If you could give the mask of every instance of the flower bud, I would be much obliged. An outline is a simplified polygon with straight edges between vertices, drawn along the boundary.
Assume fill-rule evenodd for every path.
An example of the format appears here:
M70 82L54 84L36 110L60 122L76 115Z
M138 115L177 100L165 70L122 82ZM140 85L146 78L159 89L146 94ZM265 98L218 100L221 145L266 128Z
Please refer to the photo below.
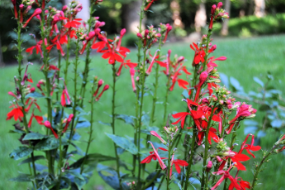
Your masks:
M211 169L213 165L211 160L209 160L207 165L206 168L206 172L209 172Z

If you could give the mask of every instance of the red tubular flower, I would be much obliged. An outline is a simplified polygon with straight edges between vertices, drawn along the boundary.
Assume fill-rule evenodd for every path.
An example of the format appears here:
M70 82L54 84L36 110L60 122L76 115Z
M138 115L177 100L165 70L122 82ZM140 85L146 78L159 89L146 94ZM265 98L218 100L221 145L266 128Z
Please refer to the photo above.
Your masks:
M184 167L189 165L188 164L186 161L177 159L173 161L173 163L178 174L182 173L181 172L181 171L180 167Z
M179 113L173 114L172 117L175 118L180 118L178 120L171 124L178 124L181 120L181 128L183 129L186 116L191 114L187 112L181 112Z
M30 128L31 127L33 118L35 118L38 123L38 124L43 125L43 117L34 115L34 110L33 112L30 119L28 123L28 127Z
M28 66L33 64L29 62L26 67L26 68L23 78L21 82L21 85L24 85L25 83L25 81L27 81L31 83L33 83L33 81L31 77L29 79L27 72Z
M254 146L254 135L252 134L248 134L245 139L241 146L241 148L239 152L240 153L242 153L243 150L246 150L248 153L249 154L254 158L255 158L255 155L252 154L251 151L258 151L262 148L259 146ZM249 136L251 136L251 144L245 144Z
M93 39L94 38L96 34L95 31L91 31L90 33L89 31L88 37L87 35L85 43L80 51L80 54L84 54L83 53L89 41Z
M242 190L246 190L246 188L250 189L251 187L250 188L250 183L246 181L243 181L242 178L238 177L237 179L236 177L237 182L240 186L240 189ZM236 188L234 183L231 183L228 188L228 190L234 190L232 189Z
M196 91L195 100L193 101L197 102L199 97L201 88L202 86L205 82L208 77L208 73L207 71L203 71L200 76L199 78L199 82L197 86L196 87Z
M69 105L71 103L69 94L67 90L67 89L66 85L62 92L61 99L61 104L64 108L67 104ZM66 101L67 99L67 103L66 105Z
M118 43L116 49L116 51L119 51L120 50L122 37L125 35L126 31L126 30L127 29L123 28L120 33L120 35Z
M93 97L96 97L101 86L102 86L104 82L101 78L98 82L98 85L96 90L94 94L93 93Z
M166 26L166 31L165 36L163 42L164 44L166 42L168 34L172 29L172 26L171 25L167 23Z
M141 161L142 165L144 163L151 163L149 162L153 159L155 160L157 159L159 163L161 168L163 169L161 170L165 170L167 168L163 161L161 160L166 158L161 158L158 153L157 151L151 142L149 142L151 145L153 149L153 151L149 153L152 155L150 155ZM160 147L159 149L163 150L164 151L168 151L165 149Z
M194 66L200 63L200 62L204 62L205 60L205 56L206 54L204 50L199 48L197 44L195 43L194 43L190 45L190 48L195 51L195 53L192 65Z
M62 132L63 133L65 133L69 125L72 120L72 118L75 116L72 114L70 114L66 121L65 127L64 128Z
M168 77L169 73L169 67L171 63L170 58L171 50L168 50L167 56L167 60L166 64L167 62L166 67L166 74Z
M166 141L163 139L162 138L157 132L153 131L149 132L152 133L150 134L156 137L164 144L166 144Z
M231 131L234 125L237 120L243 117L253 117L255 115L256 111L251 105L248 105L244 103L239 107L237 109L237 113L235 117L229 122L229 127L226 131L226 132L228 135Z
M15 108L10 111L7 115L7 116L6 120L10 120L13 116L15 121L19 120L21 121L24 115L23 116L22 108L20 106L16 105Z
M211 127L209 130L209 131L207 139L210 145L212 144L211 139L212 139L217 143L219 142L219 138L217 134L216 135L217 131L215 128ZM199 131L201 132L198 132L198 145L201 145L202 142L205 134L207 134L203 131ZM202 126L204 129L208 129L207 128L208 123L207 122L203 120L202 123L206 122L204 123L206 124L202 124Z
M68 28L69 29L74 28L78 28L80 26L81 22L79 22L83 19L78 18L77 19L73 19L73 20L67 22L64 26L64 28Z
M118 69L117 74L116 72L117 76L120 76L122 68L123 68L123 65L126 69L128 65L129 68L135 68L137 65L137 63L133 63L129 61L131 60L127 60L125 61L124 59L124 63L123 61Z
M153 57L149 67L148 68L146 72L146 74L148 74L149 75L153 66L153 65L155 61L155 59L157 59L158 58L157 53L159 50L156 50L156 51Z
M45 121L44 124L45 127L50 129L52 132L55 138L58 139L58 135L57 134L52 127L49 121Z
M222 170L216 171L218 172L214 172L212 173L218 175L222 175L222 176L217 182L211 189L212 190L218 189L216 188L222 183L224 179L228 178L236 189L241 190L241 189L238 183L237 184L237 180L230 175L229 171L231 170L232 166L226 171Z
M177 81L179 86L180 87L184 89L187 89L187 85L188 85L190 84L186 81L182 79L178 79Z
M31 16L26 22L23 26L23 28L25 28L32 18L42 13L42 9L41 8L37 8Z
M155 0L148 0L148 4L147 5L144 9L144 11L147 11L153 3Z
M105 85L102 91L96 99L96 101L100 101L99 100L105 91L109 89L109 85Z
M14 8L14 15L16 19L18 19L18 15L16 5L16 0L11 0L12 3Z

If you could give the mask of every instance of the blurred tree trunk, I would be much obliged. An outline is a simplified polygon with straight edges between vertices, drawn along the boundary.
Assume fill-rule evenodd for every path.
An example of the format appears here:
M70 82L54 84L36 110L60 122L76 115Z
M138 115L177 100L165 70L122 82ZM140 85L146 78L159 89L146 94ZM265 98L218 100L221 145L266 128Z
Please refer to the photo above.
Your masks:
M82 19L83 21L87 22L89 18L90 14L89 12L91 11L89 11L90 5L90 1L88 0L79 0L81 1L77 1L81 3L83 8L77 15L77 17ZM73 0L64 0L65 5L67 5Z
M184 28L184 25L181 19L180 14L180 8L179 1L177 0L172 0L170 4L170 7L172 11L172 18L174 22L173 24L174 28Z
M221 35L225 36L228 35L228 25L229 19L224 19L222 26ZM225 7L226 13L227 11L230 18L230 5L231 7L230 2L230 0L225 0Z
M260 17L266 16L265 15L265 0L255 0L255 7L254 12L255 16Z
M199 7L196 12L195 17L195 28L196 32L201 32L201 28L206 26L206 22L207 18L206 14L205 1L201 1L201 4L200 2Z
M141 0L136 0L138 1L132 1L129 3L127 3L123 4L122 10L123 18L123 27L126 28L127 32L137 33L138 32L138 28L140 19L139 12L140 14L140 9L142 2ZM144 26L144 23L143 21L143 25ZM143 29L145 28L143 27Z

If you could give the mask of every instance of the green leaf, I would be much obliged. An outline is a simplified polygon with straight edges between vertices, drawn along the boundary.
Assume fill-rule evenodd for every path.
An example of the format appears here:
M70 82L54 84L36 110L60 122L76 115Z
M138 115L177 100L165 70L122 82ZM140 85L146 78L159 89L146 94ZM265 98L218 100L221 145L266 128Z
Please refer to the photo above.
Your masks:
M32 92L34 93L30 93L25 96L25 98L43 98L46 97L41 94L37 92Z
M46 138L47 138L47 136L37 133L28 133L28 135L27 133L23 139L24 141L27 140L40 140Z
M33 149L29 148L30 147L20 146L11 153L8 155L15 160L18 160L29 155L33 152Z
M43 151L52 150L58 148L59 144L59 140L52 136L51 136L47 138L42 140L38 143L36 144L35 149L36 150ZM63 140L62 145L66 145L68 144L65 140L64 142Z
M24 134L25 132L20 130L14 129L16 130L9 130L9 133L13 133Z
M25 182L29 182L32 178L33 177L29 174L21 174L17 176L17 177L9 179L10 181Z
M282 120L278 119L274 120L271 122L272 127L276 128L280 128L281 127L283 123Z
M32 158L28 158L24 160L20 163L17 165L20 165L32 162ZM37 155L39 156L34 156L34 161L40 160L41 159L45 159L45 157L41 155Z
M95 154L89 154L81 158L75 162L71 165L70 164L70 169L73 169L80 168L82 164L87 165L97 164L99 162L106 161L115 160L115 158L110 156L103 155L98 153L93 153Z
M240 84L238 80L232 77L230 77L230 82L232 86L234 89L234 91L243 91L243 88Z
M112 134L106 134L109 138L113 140L114 143L115 141L115 144L131 153L132 154L137 154L138 152L138 150L135 144L128 139L124 137L120 137Z
M266 104L264 104L260 106L259 109L261 111L265 111L270 110L270 106Z
M263 87L264 87L264 83L257 77L253 77L254 81Z
M123 121L127 124L129 124L133 126L134 126L134 120L132 119L136 118L134 116L130 116L122 114L118 114L120 115L116 115L116 118Z
M86 128L91 126L90 122L86 120L85 121L79 122L77 123L76 128L77 129L82 128Z

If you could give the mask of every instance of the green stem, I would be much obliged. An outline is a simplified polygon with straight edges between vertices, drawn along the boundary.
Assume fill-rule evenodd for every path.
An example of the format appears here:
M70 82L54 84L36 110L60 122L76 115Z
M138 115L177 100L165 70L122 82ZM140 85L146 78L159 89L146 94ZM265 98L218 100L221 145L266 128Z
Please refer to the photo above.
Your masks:
M212 109L211 112L209 119L208 124L206 131L205 138L205 149L203 157L203 161L202 176L201 189L205 189L207 188L203 186L207 186L207 184L205 184L205 172L207 161L208 155L209 143L207 137L208 139L209 131L211 126L212 118L214 114L214 111L216 104L214 104Z
M59 135L60 133L59 138L59 154L58 169L59 173L58 180L58 188L59 190L61 180L62 172L62 168L63 164L62 163L63 158L64 154L63 156L62 143L62 135L63 127L63 123L60 123L60 128L59 133L60 131ZM64 112L64 108L62 106L61 113L61 120L62 120Z
M165 175L167 180L167 190L171 189L170 188L169 185L170 187L170 176L171 178L170 174L171 162L172 157L171 159L171 153L170 155L171 149L169 149L168 152L168 162L167 171ZM169 147L171 147L170 145Z
M93 127L94 115L94 100L93 95L95 91L95 80L94 80L92 89L91 100L91 111L90 128L88 142L85 153L85 155L83 163L81 166L80 170L80 174L82 174L83 173L85 160L88 155L89 150L91 142L92 142Z
M138 186L140 187L141 170L141 166L140 162L141 158L140 151L141 146L140 145L141 133L142 121L143 107L144 95L145 75L145 71L146 53L147 49L144 49L144 57L143 64L140 79L141 85L140 102L139 113L139 117L138 134L138 140L137 138L138 144L138 162L139 166L138 175Z
M160 182L159 186L158 186L157 190L161 190L160 189L162 185L166 175L164 175Z
M210 29L209 29L207 34L206 45L206 50L205 54L206 52L204 59L205 61L203 63L203 71L207 70L206 69L206 66L209 53L208 54L209 48L210 38L212 34L212 30Z
M58 51L58 65L59 71L57 73L57 84L59 84L60 75L61 65L61 56L62 58L60 51ZM58 103L59 101L59 91L57 91L56 94L56 99Z
M167 87L165 96L164 107L163 124L164 123L166 122L167 111L168 103L168 97L170 90L169 91L170 86L170 83L171 77L169 74L167 77L168 81L167 79Z
M274 145L270 151L264 156L263 157L263 158L259 164L260 165L256 166L254 174L254 176L252 184L251 190L254 190L256 183L258 179L259 178L257 178L261 168L264 162L266 162L267 158L273 153L273 151L276 147L276 145Z
M116 87L116 73L115 62L112 66L113 76L113 81L112 98L112 122L111 124L112 128L112 132L115 136L116 133L115 132L115 116L116 118L115 109L115 103ZM115 154L116 158L116 169L119 181L120 187L121 190L122 188L121 179L120 175L120 171L119 166L120 168L119 161L119 156L117 152L117 147L115 143L113 143L114 145Z
M188 164L187 171L186 175L185 184L184 190L187 190L188 185L188 181L191 171L192 164L194 156L194 152L196 140L196 136L197 130L196 126L194 126L193 131L192 140L191 147L191 151L190 158ZM183 187L184 180L182 181L182 185Z
M233 130L231 138L230 148L233 149L233 145L236 137L236 131L239 125L239 122L237 122L234 127ZM228 182L227 177L224 182L224 190L228 189L227 188L227 180ZM229 169L231 162L230 164L230 159L229 157L227 166Z
M23 86L21 85L22 73L22 62L23 58L22 53L22 49L21 30L21 24L18 19L17 22L18 26L17 33L18 37L17 38L17 44L18 54L17 58L18 64L18 78L17 83L18 81L18 87L21 98L20 99L22 112L23 114L23 120L24 128L26 133L29 133L27 118L25 110L25 100L23 92ZM34 150L31 154L32 163L33 169L33 173L35 180L35 184L36 188L38 188L38 184L36 178L36 173L34 155ZM29 163L28 162L30 173L31 171L31 167ZM20 9L19 11L19 16L20 14Z
M135 107L136 117L135 125L134 142L137 147L140 142L138 142L138 130L139 120L138 122L139 114L139 95L141 91L141 88L138 81L137 85L136 96L136 109ZM142 33L142 22L144 15L144 10L145 2L146 1L142 0L142 4L140 14L139 29L139 33ZM142 42L140 39L138 42L138 51L137 55L138 59L138 67L142 66L143 65L141 62L141 54ZM135 175L136 165L137 155L133 155L133 168L132 172L134 178ZM139 182L139 179L138 180Z

